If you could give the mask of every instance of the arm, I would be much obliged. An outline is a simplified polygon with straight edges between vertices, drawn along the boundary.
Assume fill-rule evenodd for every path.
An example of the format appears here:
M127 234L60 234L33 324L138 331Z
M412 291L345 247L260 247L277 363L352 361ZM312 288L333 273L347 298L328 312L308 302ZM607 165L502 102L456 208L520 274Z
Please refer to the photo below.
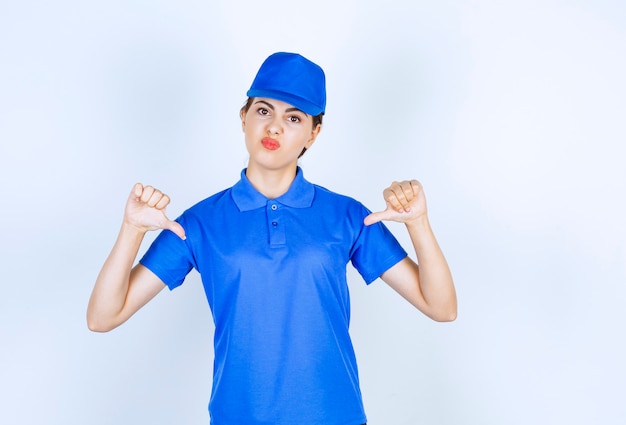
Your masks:
M415 180L399 183L395 182L388 188L383 193L387 206L386 210L371 214L363 221L367 226L382 220L388 220L400 222L405 224L414 248L418 264L408 257L398 263L382 274L381 278L390 286L417 308L429 317L437 321L454 321L457 313L457 304L456 293L450 269L433 233L427 215L426 200L421 184Z
M185 235L183 228L177 223L168 219L165 210L170 198L150 186L145 187L138 183L134 187L128 199L125 210L123 223L116 241L98 276L90 298L87 310L87 321L89 329L93 331L104 332L111 330L123 323L144 305L158 294L166 286L159 278L141 264L132 267L146 231L161 229L169 229L184 239Z

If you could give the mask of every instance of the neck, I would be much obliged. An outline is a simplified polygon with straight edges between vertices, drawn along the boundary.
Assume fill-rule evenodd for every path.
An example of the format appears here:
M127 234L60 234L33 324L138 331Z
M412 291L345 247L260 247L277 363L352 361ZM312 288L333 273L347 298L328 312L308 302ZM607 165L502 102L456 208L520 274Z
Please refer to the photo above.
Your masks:
M274 170L260 169L249 164L246 172L246 176L255 189L268 198L273 199L277 198L287 192L296 175L297 167L296 165L284 169Z

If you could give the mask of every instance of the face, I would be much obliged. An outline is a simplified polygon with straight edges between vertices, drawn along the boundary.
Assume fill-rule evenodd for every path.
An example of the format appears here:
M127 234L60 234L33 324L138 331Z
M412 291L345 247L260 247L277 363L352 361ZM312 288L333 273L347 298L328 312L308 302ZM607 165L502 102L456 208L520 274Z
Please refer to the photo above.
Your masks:
M260 167L270 170L295 169L298 157L304 148L309 149L313 144L322 126L312 127L312 117L289 104L278 100L266 98L254 98L250 107L247 112L242 112L242 127L245 134L246 147L250 155L249 167Z

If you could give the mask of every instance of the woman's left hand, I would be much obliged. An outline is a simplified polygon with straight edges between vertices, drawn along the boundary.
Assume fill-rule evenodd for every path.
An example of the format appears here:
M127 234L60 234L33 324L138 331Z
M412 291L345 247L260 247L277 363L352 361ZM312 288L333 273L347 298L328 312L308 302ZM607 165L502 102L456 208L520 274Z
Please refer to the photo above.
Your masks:
M385 220L406 223L426 216L427 212L426 200L422 186L417 180L409 180L411 181L394 182L382 192L386 203L386 210L372 213L364 219L364 225L370 225Z

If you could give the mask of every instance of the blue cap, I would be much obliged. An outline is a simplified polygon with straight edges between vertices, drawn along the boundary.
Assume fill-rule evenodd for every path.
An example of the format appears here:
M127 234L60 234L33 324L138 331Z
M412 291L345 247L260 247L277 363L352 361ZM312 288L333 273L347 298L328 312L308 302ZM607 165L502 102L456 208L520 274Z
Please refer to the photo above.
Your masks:
M283 101L314 117L325 112L326 100L325 75L321 67L309 60L298 54L292 53L279 52L271 55L264 61L247 93L247 97L263 97Z

